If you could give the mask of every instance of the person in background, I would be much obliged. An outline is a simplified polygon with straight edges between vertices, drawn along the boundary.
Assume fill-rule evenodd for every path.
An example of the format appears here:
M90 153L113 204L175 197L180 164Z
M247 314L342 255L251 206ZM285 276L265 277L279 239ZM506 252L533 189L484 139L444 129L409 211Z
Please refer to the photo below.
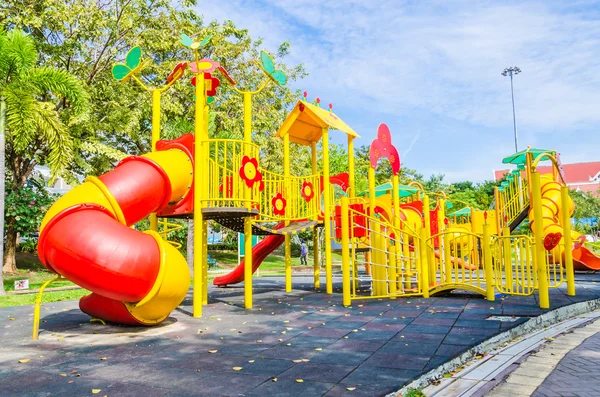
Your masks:
M307 266L308 248L306 244L305 241L302 241L301 244L300 257L301 265Z

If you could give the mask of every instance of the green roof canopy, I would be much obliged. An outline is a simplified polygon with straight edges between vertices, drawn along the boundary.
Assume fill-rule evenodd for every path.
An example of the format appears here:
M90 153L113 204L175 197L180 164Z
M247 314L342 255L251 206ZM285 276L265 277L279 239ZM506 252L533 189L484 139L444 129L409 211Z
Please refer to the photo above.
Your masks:
M534 159L541 154L546 153L552 154L556 151L550 150L531 148L527 148L526 150L518 152L509 156L505 157L502 162L505 164L513 164L518 165L526 163L526 154L531 152Z
M418 188L411 186L398 184L398 189L400 199L401 198L407 197L418 192L419 190ZM391 193L392 189L392 184L388 182L379 186L375 187L375 196L378 197L385 194ZM358 194L359 197L366 196L370 195L368 190L367 190Z
M453 213L448 215L449 217L458 216L470 216L471 214L471 210L469 207L465 207Z

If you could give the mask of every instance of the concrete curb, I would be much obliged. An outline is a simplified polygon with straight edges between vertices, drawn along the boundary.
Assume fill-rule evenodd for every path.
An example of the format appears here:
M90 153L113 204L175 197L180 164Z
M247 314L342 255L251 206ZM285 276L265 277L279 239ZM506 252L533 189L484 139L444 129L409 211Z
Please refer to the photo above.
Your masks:
M471 348L457 357L428 372L396 392L388 394L389 397L403 396L410 389L421 389L428 385L430 381L440 379L445 375L458 367L463 366L469 361L473 360L476 355L488 352L504 343L527 334L540 330L544 328L586 313L596 310L600 308L600 299L595 299L589 301L581 302L558 308L545 313L509 330L501 333Z

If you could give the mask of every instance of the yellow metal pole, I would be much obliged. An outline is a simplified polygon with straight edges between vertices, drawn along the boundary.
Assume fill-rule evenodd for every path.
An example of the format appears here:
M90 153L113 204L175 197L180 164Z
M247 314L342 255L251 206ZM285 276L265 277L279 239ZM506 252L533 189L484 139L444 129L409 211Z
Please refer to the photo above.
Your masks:
M314 284L314 288L319 290L320 286L320 268L319 259L320 253L319 246L318 229L314 227L313 232L313 262ZM316 142L311 142L312 172L313 175L317 175L318 172L317 167L317 153ZM317 210L321 209L319 203L320 198L317 194L313 200L315 200ZM318 188L316 192L320 191Z
M375 169L369 166L368 173L369 197L369 213L371 217L375 218L375 204L376 200L375 195ZM367 262L374 263L375 256L373 252L368 252L368 258L366 258ZM371 275L373 270L370 264L366 264L366 274ZM371 232L369 238L372 247L373 245L373 238L374 234ZM370 226L371 231L374 231L374 226Z
M247 216L244 220L244 250L245 254L244 259L244 294L245 308L250 309L253 305L253 278L252 231L252 218ZM250 156L250 145L252 141L252 105L251 107L252 94L248 92L243 92L244 104L244 154ZM250 192L247 188L244 194L246 201L246 207L251 210Z
M534 235L536 251L539 300L541 309L546 309L550 307L548 286L546 253L543 244L543 221L541 199L541 187L540 174L537 172L531 172L531 186L532 202L534 213Z
M491 301L495 301L494 286L495 284L493 278L492 260L491 245L490 226L486 222L483 226L483 254L484 266L486 285L486 296L487 300Z
M390 273L391 277L389 277L390 283L390 293L395 295L397 288L396 279L397 281L397 270L402 266L399 262L402 251L400 248L401 243L400 228L401 219L400 218L400 200L398 188L399 188L399 178L397 174L392 176L392 187L393 213L393 222L395 239L396 255L393 256L393 262L389 264Z
M61 275L57 275L57 276L47 281L41 286L36 298L34 308L33 330L32 337L33 340L38 340L39 336L39 326L40 318L41 304L43 293L46 287L53 282L62 279Z
M203 243L202 257L203 271L203 284L205 287L203 290L203 304L208 304L208 244L207 240L208 232L208 221L204 220L203 223L203 234L206 238Z
M331 241L332 236L331 232L330 197L330 181L329 159L328 136L328 131L327 127L322 127L322 134L323 158L323 176L324 184L323 188L324 204L324 241L326 276L326 294L333 294L332 281L332 264Z
M252 265L253 258L251 253L252 251L252 222L250 217L246 217L244 221L244 254L245 252L244 261L244 300L246 309L251 309L253 304L252 277Z
M348 165L349 183L349 187L347 193L350 198L354 197L355 193L355 172L354 149L354 138L348 134L347 140L348 138Z
M349 254L350 245L349 232L349 222L348 218L349 216L348 197L345 196L341 198L341 212L342 218L341 222L342 232L341 240L342 252L342 274L343 306L351 306L350 289L350 266L351 266Z
M426 232L427 240L431 237L431 226L430 203L430 199L427 194L423 193L423 201L424 223L424 227ZM427 251L428 265L429 273L428 278L430 282L435 282L436 278L436 265L435 258L433 250L429 251Z
M503 243L503 250L504 268L506 283L506 289L509 294L513 291L513 261L511 249L510 236L510 230L508 226L507 226L502 229Z
M289 134L286 133L283 138L284 144L284 183L285 189L284 196L291 202L290 174L290 143ZM290 236L286 233L285 238L285 292L292 292L292 275L291 252ZM289 225L289 220L285 220L285 226Z
M561 188L561 203L563 223L564 243L565 255L564 253L565 261L565 266L567 281L567 294L570 296L575 296L575 288L574 273L572 251L572 246L571 229L569 209L569 199L568 186L564 185Z
M423 298L429 298L430 295L429 290L429 272L428 268L427 243L427 231L425 227L421 227L420 230L419 240L421 269L422 287Z
M204 124L204 110L205 102L204 79L203 73L197 73L196 78L195 97L196 95L195 110L195 139L194 190L195 203L194 206L194 277L193 300L193 317L202 317L202 306L204 298L204 293L203 289L208 287L204 284L203 269L205 265L203 262L204 254L204 244L206 237L204 234L204 221L202 212L204 189L204 179L209 171L205 169L204 152L203 148L205 137L203 136Z
M160 100L162 91L155 89L150 92L152 92L152 123L151 146L151 150L152 152L156 151L156 144L160 139L160 124L161 104ZM158 221L156 213L152 213L149 217L150 227L151 230L158 232Z
M501 229L502 222L501 215L501 204L500 200L501 200L499 192L498 187L494 187L494 194L496 206L495 210L496 214L496 230L498 234Z

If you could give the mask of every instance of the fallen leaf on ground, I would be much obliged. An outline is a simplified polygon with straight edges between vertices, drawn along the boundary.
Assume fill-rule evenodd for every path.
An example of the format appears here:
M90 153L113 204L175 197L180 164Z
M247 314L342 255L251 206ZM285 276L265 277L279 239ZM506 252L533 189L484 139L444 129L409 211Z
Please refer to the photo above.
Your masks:
M308 362L311 360L307 359L302 359L302 362Z
M302 359L297 359L295 360L291 360L295 363L299 363L302 362Z
M214 349L216 350L208 350L209 353L217 353L218 350Z
M26 363L30 362L30 359L22 359L17 361L20 363Z
M356 389L356 387L347 387L346 390L351 391L357 390Z
M92 394L97 394L101 392L101 389L92 389Z
M272 382L277 382L277 378L272 378Z
M100 360L105 361L107 360L107 357L101 357Z
M243 369L243 367L233 367L232 369L235 371L239 371Z
M317 348L314 350L318 351L322 351L322 348Z
M303 380L301 379L296 379L296 382L299 383L303 383Z
M59 376L64 377L68 376L67 375L66 373L62 373L60 374L59 375Z

